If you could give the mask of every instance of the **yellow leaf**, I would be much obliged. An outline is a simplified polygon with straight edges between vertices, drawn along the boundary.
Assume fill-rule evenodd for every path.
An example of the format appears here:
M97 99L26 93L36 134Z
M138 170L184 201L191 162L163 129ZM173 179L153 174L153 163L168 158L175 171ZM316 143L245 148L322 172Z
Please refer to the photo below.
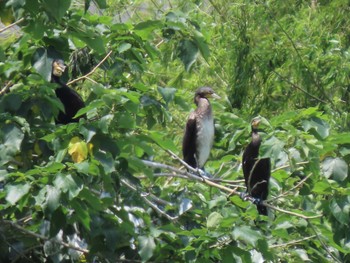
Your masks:
M68 152L71 156L73 160L75 163L79 163L83 161L87 158L88 152L88 148L86 142L85 142L78 137L76 136L77 137L73 137L69 143L68 148Z
M92 143L88 143L87 145L88 147L88 151L91 156L93 153L93 149L94 145Z

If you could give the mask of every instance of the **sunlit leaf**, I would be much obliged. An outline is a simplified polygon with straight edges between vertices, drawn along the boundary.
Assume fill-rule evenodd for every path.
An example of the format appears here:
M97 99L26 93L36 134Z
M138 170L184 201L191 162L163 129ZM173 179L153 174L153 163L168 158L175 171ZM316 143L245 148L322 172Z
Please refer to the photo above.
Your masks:
M338 181L344 181L346 177L347 179L348 173L348 165L343 159L339 158L335 158L329 157L324 160L322 164L322 169L324 174L326 178L330 178L331 177L334 179Z
M70 141L68 147L68 152L71 156L72 158L75 163L79 163L83 161L87 158L88 154L88 148L86 142L82 140L78 137L73 137Z
M207 222L207 227L210 228L214 228L218 226L223 218L223 217L220 213L216 212L212 212L208 217Z
M241 240L246 243L252 245L250 246L255 246L258 240L262 238L263 237L260 232L251 228L247 226L240 226L242 227L237 227L233 230L232 235L235 241L236 240Z
M153 237L139 236L138 239L139 246L139 250L138 252L141 257L143 261L146 261L152 257L155 249L156 247Z
M193 205L192 200L185 198L183 199L182 199L179 209L179 215L181 215L192 208Z
M12 205L13 205L17 203L22 197L28 193L30 189L30 185L28 184L23 184L19 185L10 185L6 187L6 193L7 191L6 200Z

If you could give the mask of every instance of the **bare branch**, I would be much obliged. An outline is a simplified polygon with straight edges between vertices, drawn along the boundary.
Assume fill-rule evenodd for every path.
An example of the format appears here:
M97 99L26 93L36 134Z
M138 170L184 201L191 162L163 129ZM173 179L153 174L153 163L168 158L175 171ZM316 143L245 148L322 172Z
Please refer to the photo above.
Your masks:
M286 210L280 208L269 204L265 202L262 202L262 206L263 205L274 210L287 214L291 215L305 219L312 219L321 218L323 216L322 214L313 216L306 216L302 214L297 213Z
M286 243L273 245L269 246L269 248L274 248L285 247L298 244L305 241L312 239L316 237L316 235L314 235L300 239L289 242Z
M18 24L22 22L23 20L24 22L24 18L22 18L13 23L1 29L0 28L0 33L1 33Z
M21 226L16 223L9 220L5 220L1 219L0 222L9 225L14 228L22 232L23 233L39 239L41 240L54 242L67 248L82 252L82 253L86 254L89 253L89 250L79 247L72 245L63 241L59 241L54 239L51 239L47 237L36 233L32 231L28 230Z
M273 173L279 170L281 170L287 168L291 166L290 164L285 164L287 165L280 166L272 170L271 173ZM308 161L302 161L304 162L299 162L295 164L297 165L302 165L307 164L310 162Z
M168 214L160 209L160 208L148 199L147 196L140 194L140 197L150 206L159 214L162 216L166 217L166 218L171 221L175 221L179 218L177 217L173 217ZM123 179L122 178L121 182L130 189L135 192L139 191L138 190L135 186L131 185L130 183Z
M74 83L84 79L88 79L88 77L94 73L101 65L102 64L105 62L112 53L114 51L110 50L112 51L109 51L107 55L93 68L90 72L85 75L73 80L70 81L66 84L69 85L70 85Z
M219 189L228 193L229 193L229 196L233 194L236 195L240 196L241 192L236 191L236 189L232 189L228 187L218 184L214 182L209 178L207 178L201 177L191 173L176 168L165 164L153 162L145 160L140 160L144 163L143 164L149 167L169 170L173 172L178 173L182 175L186 175L188 180L189 179L201 182L208 185ZM265 201L261 203L261 204L273 210L305 219L313 219L322 217L324 215L308 216L294 212L288 211L272 205ZM248 196L244 200L254 201L253 199Z
M8 91L12 84L11 81L7 83L4 88L2 88L0 92L0 96L4 94Z
M268 200L265 201L267 202L272 202L284 196L288 195L288 193L289 193L295 189L300 187L306 180L312 176L312 173L309 174L309 175L304 178L297 184L293 187L283 193L278 196L272 198Z
M336 262L341 263L341 261L334 256L327 246L323 241L313 225L309 220L308 223L311 227L317 238L319 240L321 244L327 252Z

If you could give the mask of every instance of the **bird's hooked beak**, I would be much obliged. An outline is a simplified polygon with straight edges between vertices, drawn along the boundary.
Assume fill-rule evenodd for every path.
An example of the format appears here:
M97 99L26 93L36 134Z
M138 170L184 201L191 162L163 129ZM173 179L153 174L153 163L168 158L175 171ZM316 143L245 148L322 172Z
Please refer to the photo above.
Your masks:
M221 99L221 97L215 93L211 93L210 95L209 93L209 97L216 99Z
M59 77L62 76L62 75L66 68L66 65L58 61L55 61L53 64L53 73L54 75Z

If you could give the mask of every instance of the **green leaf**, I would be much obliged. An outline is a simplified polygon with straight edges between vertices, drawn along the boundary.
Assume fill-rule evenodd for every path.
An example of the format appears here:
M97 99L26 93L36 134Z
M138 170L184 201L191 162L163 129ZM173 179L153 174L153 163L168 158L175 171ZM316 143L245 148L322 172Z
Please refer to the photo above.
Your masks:
M7 192L6 199L11 205L15 205L21 198L29 192L30 188L31 188L29 184L24 184L20 185L10 185L5 188L6 194Z
M2 144L7 147L9 153L13 154L17 152L21 149L21 145L24 138L24 134L21 129L16 126L18 125L12 124L7 125L2 128L1 131L3 137Z
M77 219L87 230L90 230L90 226L91 220L89 213L89 211L84 203L79 200L74 199L74 200L70 203L74 211L74 215L73 217Z
M134 29L137 34L138 35L143 39L148 39L151 35L152 32L157 29L161 29L163 25L163 24L161 21L157 20L148 20L144 22L141 22L135 25Z
M174 143L173 140L164 138L168 135L164 135L163 133L156 131L149 131L148 136L156 143L161 147L164 149L170 150L174 152L178 151L177 150L177 148Z
M348 165L343 159L339 158L328 157L323 161L322 165L322 169L324 174L326 178L330 178L331 177L335 180L340 182L345 180L347 178L348 174Z
M185 40L180 41L178 48L178 55L185 67L186 71L188 71L189 72L192 66L195 62L197 59L199 50L197 46L193 41L187 39L183 39Z
M60 204L60 199L61 191L59 191L61 190L51 186L47 186L47 194L45 204L44 202L43 207L46 211L46 212L53 213Z
M194 33L194 39L197 45L198 46L201 53L201 54L205 60L209 60L208 59L210 55L210 52L209 47L205 40L203 36L200 32L196 30Z
M57 22L61 22L60 21L66 13L70 6L71 2L70 0L51 0L49 1L43 1L43 5L46 10L51 16L55 18Z
M121 53L122 53L130 49L132 46L130 43L121 43L119 47L117 49L118 52Z
M109 152L105 152L99 151L94 154L95 159L99 161L103 167L106 173L111 173L115 171L114 160L112 154Z
M344 197L339 200L333 199L330 204L330 209L332 213L336 220L340 222L341 224L346 225L349 223L350 213L350 201L349 197Z
M74 181L73 177L69 174L65 174L59 173L53 183L56 188L61 190L63 192L68 192L69 194L70 199L72 199L77 196L82 189L83 189L81 185L80 186Z
M175 94L177 90L176 88L167 87L163 88L164 87L158 87L158 92L162 95L163 99L166 103L167 104L174 100Z
M302 123L303 129L306 131L308 131L312 129L323 139L324 139L329 136L329 131L330 127L329 127L328 123L321 119L316 117L314 117L309 120L303 120Z
M261 158L266 158L271 157L275 159L278 159L283 150L285 143L276 137L274 136L272 136L262 143L260 150L260 151L262 154Z
M181 200L181 203L179 207L179 215L181 215L192 208L193 206L192 200L188 199L189 198L185 198Z
M210 228L214 228L218 227L220 223L223 218L223 216L217 212L212 212L208 217L207 222L207 226L210 230Z
M236 240L240 240L247 243L254 247L256 246L258 240L261 239L262 239L263 236L261 234L258 230L254 230L251 228L247 226L241 226L239 227L235 227L235 228L232 233L233 239Z
M43 48L38 48L34 53L32 62L34 67L37 71L45 80L49 81L51 80L52 64L53 60L61 57L59 53L53 49L51 48L47 49Z
M145 261L149 260L153 255L154 251L156 247L153 237L139 236L138 238L139 250L138 252L141 257L142 260Z

